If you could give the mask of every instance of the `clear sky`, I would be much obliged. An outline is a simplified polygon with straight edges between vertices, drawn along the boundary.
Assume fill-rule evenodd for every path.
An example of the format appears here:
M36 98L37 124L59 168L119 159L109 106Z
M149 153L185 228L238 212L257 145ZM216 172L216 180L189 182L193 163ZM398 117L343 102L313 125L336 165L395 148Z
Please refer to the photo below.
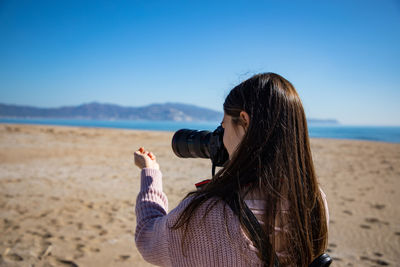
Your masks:
M95 101L130 106L142 106L152 103L179 102L193 104L222 111L222 105L225 97L231 88L243 80L258 72L275 72L282 75L294 84L300 95L309 118L334 118L343 124L358 125L400 125L400 2L395 0L295 1L203 1L26 1L0 0L0 103L52 107L80 104Z

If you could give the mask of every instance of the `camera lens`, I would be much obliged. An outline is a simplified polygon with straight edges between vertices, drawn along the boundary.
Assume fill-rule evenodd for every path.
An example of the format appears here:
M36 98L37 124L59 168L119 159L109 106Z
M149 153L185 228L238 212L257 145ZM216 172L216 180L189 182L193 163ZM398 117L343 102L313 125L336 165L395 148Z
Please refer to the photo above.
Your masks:
M210 154L209 147L211 132L207 131L202 131L185 129L181 129L174 134L172 141L172 147L174 152L178 157L185 158L210 158Z

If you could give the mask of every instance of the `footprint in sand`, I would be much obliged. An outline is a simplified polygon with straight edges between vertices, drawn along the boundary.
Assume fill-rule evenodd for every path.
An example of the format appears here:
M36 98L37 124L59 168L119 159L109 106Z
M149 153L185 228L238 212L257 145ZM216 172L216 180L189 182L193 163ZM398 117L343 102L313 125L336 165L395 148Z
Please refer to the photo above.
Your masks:
M53 235L51 233L47 232L45 233L41 236L45 239L48 239L53 237Z
M7 126L6 129L7 131L12 132L19 132L20 130L20 128L16 127L12 128L14 127L11 127Z
M51 219L50 221L51 225L55 226L57 229L60 227L60 224L58 219Z
M332 260L335 261L342 261L342 259L337 257L332 257Z
M100 252L100 249L98 248L90 248L90 251L94 252L98 252L96 253Z
M59 259L58 258L58 262L59 262L66 266L74 267L78 267L78 265L74 262L69 260Z
M84 252L85 244L78 243L76 246L76 250L80 252Z
M352 215L352 212L348 210L344 210L343 213L350 215Z
M102 229L102 226L100 225L92 225L93 228L101 230L99 229Z
M366 218L365 221L369 223L379 223L379 219L375 218Z
M130 258L130 256L128 255L120 255L119 258L120 260L124 261Z
M83 224L84 223L80 222L76 224L78 229L81 230L83 229Z
M84 253L80 253L73 256L74 259L78 259L83 257L86 255Z
M353 202L356 200L354 198L348 197L341 197L341 199L347 202Z
M362 225L364 224L360 225L361 228L366 229L368 229L372 228L368 225Z
M378 204L372 204L370 205L372 209L373 208L379 210L381 210L385 208L385 205L383 204L376 203Z
M387 266L390 264L382 260L378 259L375 260L373 260L373 262L379 265L383 266Z
M107 234L108 232L108 231L104 229L98 233L100 234L98 235L102 236Z
M112 208L112 211L116 212L119 211L119 207L117 206L112 206L111 210Z
M19 255L15 253L11 253L13 254L6 254L5 257L10 260L15 261L23 261L23 257L22 257Z
M103 229L101 225L92 225L92 227L96 229L101 230L99 233L100 236L106 235L108 232L107 230Z
M389 225L389 222L379 220L378 218L365 218L365 220L367 223L374 224L380 224Z
M366 256L361 256L360 259L365 261L369 261L378 265L384 266L388 266L390 264L385 261L380 259L372 259Z

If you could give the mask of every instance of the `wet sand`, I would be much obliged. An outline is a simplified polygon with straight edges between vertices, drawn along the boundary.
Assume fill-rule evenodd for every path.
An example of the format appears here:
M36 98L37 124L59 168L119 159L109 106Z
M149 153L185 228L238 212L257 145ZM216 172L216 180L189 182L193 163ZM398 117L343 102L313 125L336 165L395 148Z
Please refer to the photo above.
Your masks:
M141 145L155 152L164 177L164 189L169 199L170 208L175 207L187 192L194 189L194 183L211 176L211 163L205 159L179 159L172 152L170 144L173 133L108 129L0 124L0 266L151 266L142 259L134 244L135 215L134 210L136 197L139 187L139 170L133 163L133 151ZM334 266L397 266L400 253L400 144L344 140L312 139L312 151L321 186L327 195L330 212L329 245L328 252L334 259Z

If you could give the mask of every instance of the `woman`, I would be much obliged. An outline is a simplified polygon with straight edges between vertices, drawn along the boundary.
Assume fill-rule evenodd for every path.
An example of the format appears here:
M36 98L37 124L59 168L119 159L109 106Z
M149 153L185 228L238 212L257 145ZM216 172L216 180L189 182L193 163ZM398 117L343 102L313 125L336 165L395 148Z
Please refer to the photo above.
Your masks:
M319 188L314 169L311 153L305 114L299 96L291 83L273 72L256 75L233 88L225 100L222 125L224 129L223 141L229 155L229 160L210 182L199 190L189 193L183 201L167 215L167 199L162 190L162 179L158 164L153 154L142 149L135 152L135 164L142 169L141 178L141 187L136 206L137 226L135 236L136 244L144 259L156 265L170 266L273 266L276 258L281 266L307 266L326 249L327 241L328 212L324 193ZM243 223L246 219L245 204L256 217L262 230L252 234L245 230ZM254 244L268 244L262 252ZM227 205L235 199L238 206Z

